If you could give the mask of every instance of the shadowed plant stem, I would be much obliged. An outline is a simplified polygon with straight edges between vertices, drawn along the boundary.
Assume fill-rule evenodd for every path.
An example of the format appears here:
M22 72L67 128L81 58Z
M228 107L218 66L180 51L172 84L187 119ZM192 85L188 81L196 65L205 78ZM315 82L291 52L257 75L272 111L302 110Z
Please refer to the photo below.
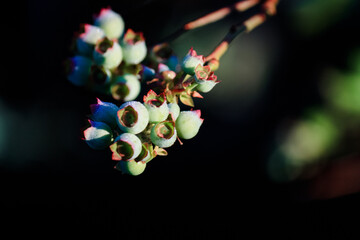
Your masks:
M173 33L163 39L160 43L168 42L172 41L181 35L190 30L198 28L209 24L220 20L224 18L230 14L234 12L243 12L258 4L261 0L243 0L235 3L229 6L224 7L203 16L197 19L187 23Z
M253 30L255 28L263 23L266 19L266 14L264 13L258 13L249 18L243 22L232 26L229 31L223 39L217 46L205 59L205 64L210 66L211 70L214 71L218 69L219 65L219 61L220 59L225 53L228 49L230 43L240 34L244 32L249 32Z

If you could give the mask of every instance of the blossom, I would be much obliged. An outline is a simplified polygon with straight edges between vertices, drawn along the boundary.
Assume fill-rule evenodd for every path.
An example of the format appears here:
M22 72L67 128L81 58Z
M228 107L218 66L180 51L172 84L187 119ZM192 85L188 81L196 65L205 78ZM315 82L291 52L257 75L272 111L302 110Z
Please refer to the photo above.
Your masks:
M168 105L170 115L171 114L174 121L177 119L180 113L180 108L178 104L176 103L169 103Z
M124 22L121 16L117 13L111 10L111 8L102 8L100 12L95 18L94 25L100 27L104 32L106 36L110 39L118 39L123 34L124 28Z
M84 131L84 139L89 146L94 149L103 149L109 146L111 142L112 138L112 134L111 129L107 124L101 122L97 122L89 120L91 126Z
M196 88L199 91L205 93L211 91L214 86L220 82L220 81L217 80L217 76L212 72L209 66L201 66L200 64L196 67L195 72L195 80L198 85Z
M191 48L188 53L184 58L182 64L182 68L184 72L188 74L193 75L195 74L195 69L199 64L202 66L204 65L205 59L203 55L197 55L196 51Z
M147 49L146 47L145 40L142 33L135 33L132 29L128 29L124 36L123 41L122 39L121 45L125 62L129 64L137 64L144 60L145 57L147 53Z
M145 129L148 124L149 120L149 114L147 110L143 104L137 101L130 101L121 105L118 111L117 112L117 122L119 127L122 131L130 133L137 134L141 132Z
M131 133L123 133L117 137L112 145L110 145L110 150L112 151L113 155L112 154L112 159L118 161L122 160L123 161L129 161L134 159L140 155L142 148L142 144L140 139L135 135Z
M200 118L201 114L201 110L193 110L191 111L181 111L176 121L176 126L177 132L179 137L183 139L190 139L196 136L204 120Z
M111 87L111 93L114 99L118 100L129 101L134 100L139 95L141 87L139 79L134 75L132 74L123 74L125 75L115 77L115 82Z
M101 28L88 24L83 24L81 27L81 32L78 37L76 41L76 44L78 52L83 55L88 56L92 56L93 51L96 44L99 40L105 37L105 33L104 32Z
M92 113L91 119L98 122L103 122L110 126L111 127L113 127L117 125L117 119L116 121L117 116L117 112L119 109L115 104L108 102L103 102L99 99L97 99L97 104L92 104L90 105L90 109Z
M155 124L151 130L150 137L151 141L156 145L162 148L166 148L171 146L175 143L177 135L177 131L176 130L174 121L172 119L163 121L156 124Z
M164 93L162 93L158 95L152 90L150 90L147 95L145 95L143 99L144 103L145 106L149 113L149 121L152 122L159 122L164 120L168 117L169 113L169 109L167 105L166 98Z
M73 84L77 86L83 86L87 84L88 82L91 70L92 62L91 60L83 56L76 56L72 58L70 58L67 62L67 77L69 81Z
M124 174L126 174L134 176L141 175L139 174L143 173L146 167L146 163L142 162L137 162L134 160L130 160L132 161L119 161L114 168L120 171Z
M108 38L104 38L100 40L99 40L96 45L93 54L94 61L97 65L101 65L108 69L113 69L118 66L121 62L123 57L121 48L117 41L113 40L109 40Z

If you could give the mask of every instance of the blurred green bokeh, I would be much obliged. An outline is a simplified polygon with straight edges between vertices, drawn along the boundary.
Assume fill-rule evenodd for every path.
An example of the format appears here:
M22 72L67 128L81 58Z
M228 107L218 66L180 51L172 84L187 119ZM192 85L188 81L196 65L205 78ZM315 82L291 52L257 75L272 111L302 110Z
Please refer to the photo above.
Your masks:
M293 1L294 5L290 14L295 28L304 35L310 36L316 34L320 33L330 28L335 24L342 18L346 16L347 12L351 9L352 5L358 0L301 0L299 1Z
M351 72L347 73L332 69L326 75L328 79L323 79L328 82L324 87L324 94L326 99L330 105L340 111L344 114L348 114L353 116L360 117L360 72Z
M268 171L269 175L273 180L280 181L286 181L293 180L300 176L303 172L303 171L313 167L323 158L330 155L339 140L340 132L331 116L322 109L314 109L308 111L303 118L297 121L289 128L281 139L279 144L270 158L268 165Z

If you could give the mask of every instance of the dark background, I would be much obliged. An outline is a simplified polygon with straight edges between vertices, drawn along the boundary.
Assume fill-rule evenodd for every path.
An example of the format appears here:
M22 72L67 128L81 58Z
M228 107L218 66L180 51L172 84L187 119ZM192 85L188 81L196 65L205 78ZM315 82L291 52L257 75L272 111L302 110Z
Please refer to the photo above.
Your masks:
M4 233L52 239L59 236L66 238L74 236L83 239L90 237L105 239L207 239L211 238L230 239L253 238L261 236L291 239L314 237L325 239L348 239L358 233L359 193L354 191L327 199L315 199L309 191L318 178L280 183L272 181L267 175L264 166L274 144L275 129L285 117L297 117L306 106L321 103L316 80L322 67L329 64L341 68L347 68L345 59L355 46L359 46L359 27L358 4L334 25L314 37L303 37L295 31L289 21L291 1L280 3L278 14L253 32L231 43L239 49L246 48L241 41L250 41L252 34L278 49L269 51L276 59L268 59L273 64L264 88L254 101L239 106L232 98L213 98L211 93L195 103L202 111L205 121L195 139L185 141L183 146L176 144L168 150L169 156L155 158L141 176L131 177L114 170L110 151L93 151L80 138L86 124L86 117L90 112L89 105L96 102L97 95L72 85L66 79L62 62L71 55L70 47L72 38L80 23L92 23L92 15L108 5L123 16L126 26L143 32L147 40L155 42L188 21L234 1L132 1L28 1L25 21L20 29L26 37L19 52L12 56L10 66L5 75L8 87L1 89L0 106L2 137L0 141L1 218L5 220L1 226ZM210 26L203 30L196 30L189 42L184 35L173 44L182 57L191 46L198 47L206 55L222 37L212 35ZM226 69L226 61L237 63L229 52L229 60L225 55L218 76L223 82L218 85L219 90L231 78L236 81L237 75ZM225 31L240 18L234 15L214 26ZM239 101L246 101L246 97L239 96ZM200 35L199 43L193 39ZM10 20L18 20L16 15Z

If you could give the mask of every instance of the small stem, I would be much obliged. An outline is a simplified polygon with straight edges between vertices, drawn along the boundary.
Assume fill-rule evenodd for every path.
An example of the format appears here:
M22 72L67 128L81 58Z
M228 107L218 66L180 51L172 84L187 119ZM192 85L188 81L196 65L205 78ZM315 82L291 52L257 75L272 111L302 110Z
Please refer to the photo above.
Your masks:
M266 14L262 13L259 13L252 16L246 20L242 23L235 25L232 26L229 31L223 39L217 46L205 59L206 65L210 65L210 67L214 72L219 66L219 61L220 59L225 53L228 49L230 43L240 34L244 32L249 32L261 24L266 20Z
M184 33L190 30L198 28L209 24L220 20L224 18L233 12L243 12L256 5L261 1L259 0L241 0L243 1L239 1L234 4L222 8L205 15L184 25L176 31L163 39L160 43L168 42L172 41Z

